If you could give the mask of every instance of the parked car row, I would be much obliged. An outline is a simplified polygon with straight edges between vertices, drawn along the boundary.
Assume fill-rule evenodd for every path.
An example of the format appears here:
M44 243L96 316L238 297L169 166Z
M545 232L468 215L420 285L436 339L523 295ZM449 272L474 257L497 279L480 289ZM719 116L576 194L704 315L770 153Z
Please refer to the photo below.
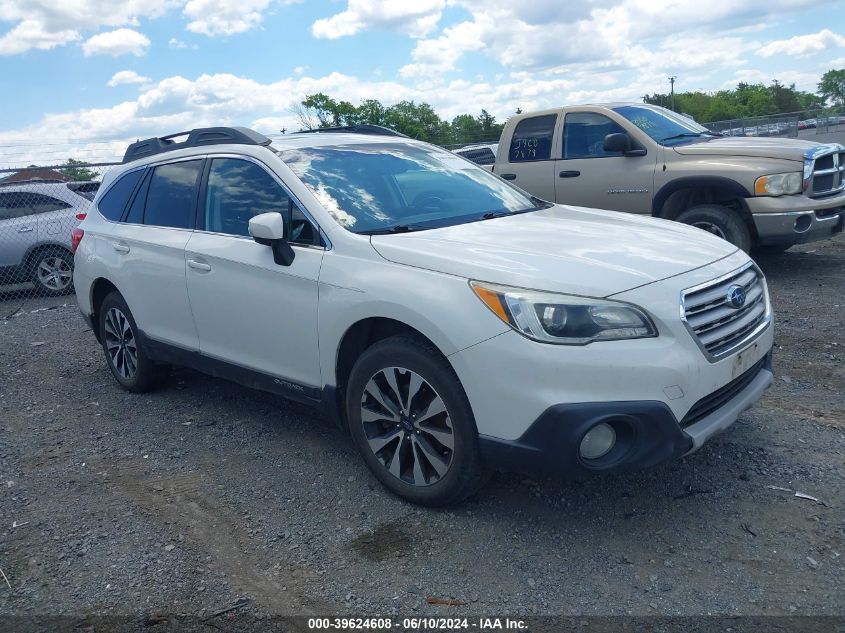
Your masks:
M665 122L658 111L558 110L515 118L504 131L493 173L453 153L374 126L320 130L272 140L245 128L208 128L131 144L121 165L108 173L87 217L73 231L76 297L118 385L136 393L156 388L175 363L317 406L347 432L375 477L398 496L426 505L455 504L479 489L491 468L544 470L580 476L652 466L688 455L734 422L771 384L772 314L765 278L745 251L707 231L658 218L554 204L556 183L601 182L629 201L652 196L636 178L662 164L684 174L683 150L708 146L692 123ZM747 164L723 147L713 154L746 173ZM682 209L690 195L666 196ZM768 186L792 187L770 175ZM780 168L783 158L758 161ZM720 202L692 197L699 206ZM532 195L533 183L548 191Z

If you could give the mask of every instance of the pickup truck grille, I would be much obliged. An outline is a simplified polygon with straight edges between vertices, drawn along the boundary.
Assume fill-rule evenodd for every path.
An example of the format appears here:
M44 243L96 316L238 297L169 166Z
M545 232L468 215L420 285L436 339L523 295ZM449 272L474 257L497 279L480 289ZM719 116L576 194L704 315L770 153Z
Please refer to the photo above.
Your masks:
M714 361L754 338L770 319L770 313L767 290L763 276L752 262L741 269L711 282L685 290L682 295L682 315L687 327L710 360Z
M833 145L830 150L818 152L809 156L805 160L805 190L810 197L822 197L842 191L845 187L845 149L840 145Z

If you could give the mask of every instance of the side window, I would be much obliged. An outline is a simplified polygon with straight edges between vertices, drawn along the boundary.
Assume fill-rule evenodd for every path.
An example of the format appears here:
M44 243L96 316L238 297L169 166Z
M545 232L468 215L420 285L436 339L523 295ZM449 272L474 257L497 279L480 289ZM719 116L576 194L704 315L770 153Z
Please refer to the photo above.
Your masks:
M565 115L563 136L564 144L563 159L593 158L621 156L621 152L607 152L603 149L605 136L612 133L625 133L624 128L604 115L586 112L578 112Z
M523 119L517 124L512 137L509 152L509 162L524 162L546 160L550 160L552 141L557 115L553 114Z
M190 228L194 227L194 214L197 185L203 162L202 160L191 160L181 162L166 164L154 168L147 193L143 224L163 227Z
M250 219L256 215L269 212L278 212L284 215L288 240L297 243L316 244L317 235L312 224L296 206L286 192L266 170L252 162L238 159L221 158L213 159L209 172L204 205L204 227L208 231L249 237L248 224Z
M16 216L13 214L14 209L12 195L8 193L0 193L0 220L6 220Z
M148 170L137 191L124 221L131 224L143 224L143 219L144 211L152 170Z
M100 200L97 206L101 214L108 219L114 221L120 221L126 206L135 187L144 171L142 168L128 173L119 178L105 194Z
M70 204L49 196L37 193L27 193L25 199L24 205L28 207L31 214L40 214L63 209L70 208Z

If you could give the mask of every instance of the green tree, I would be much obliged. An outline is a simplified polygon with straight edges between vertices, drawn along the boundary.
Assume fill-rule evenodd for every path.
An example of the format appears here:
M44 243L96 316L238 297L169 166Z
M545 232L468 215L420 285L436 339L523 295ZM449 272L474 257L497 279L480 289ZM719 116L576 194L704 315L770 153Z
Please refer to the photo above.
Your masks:
M833 105L840 106L845 105L845 69L832 69L825 72L818 85L818 93L827 101Z
M59 171L68 177L73 181L88 181L93 180L98 177L98 173L87 168L85 162L69 158L63 167Z

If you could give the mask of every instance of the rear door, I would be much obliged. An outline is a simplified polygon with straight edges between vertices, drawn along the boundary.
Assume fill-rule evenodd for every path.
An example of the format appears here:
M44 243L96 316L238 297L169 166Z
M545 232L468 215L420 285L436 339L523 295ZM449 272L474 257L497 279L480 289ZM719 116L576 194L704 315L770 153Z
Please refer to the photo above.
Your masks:
M562 159L556 160L554 168L555 202L565 204L647 214L651 214L651 206L656 156L653 152L643 156L623 156L621 152L606 152L603 147L605 137L612 133L627 133L626 129L604 114L590 111L569 111L564 117L562 135Z
M141 331L151 339L194 351L200 346L188 300L186 282L185 247L193 231L199 182L204 162L203 158L191 158L153 166L146 171L121 221L111 225L102 247L102 257L107 261L113 280L127 302Z
M197 231L192 235L186 249L188 294L199 334L201 353L275 377L275 383L296 395L317 395L320 380L317 328L318 277L325 249L318 228L279 180L260 162L244 157L220 156L211 158L199 206ZM276 264L270 247L258 244L248 234L248 221L252 216L267 212L280 212L284 216L287 235L296 256L289 267Z
M524 118L515 125L509 147L499 147L499 154L507 152L506 160L496 165L496 173L503 178L510 181L527 192L548 201L555 201L555 181L554 174L555 162L552 158L555 154L555 130L559 114L554 113Z

